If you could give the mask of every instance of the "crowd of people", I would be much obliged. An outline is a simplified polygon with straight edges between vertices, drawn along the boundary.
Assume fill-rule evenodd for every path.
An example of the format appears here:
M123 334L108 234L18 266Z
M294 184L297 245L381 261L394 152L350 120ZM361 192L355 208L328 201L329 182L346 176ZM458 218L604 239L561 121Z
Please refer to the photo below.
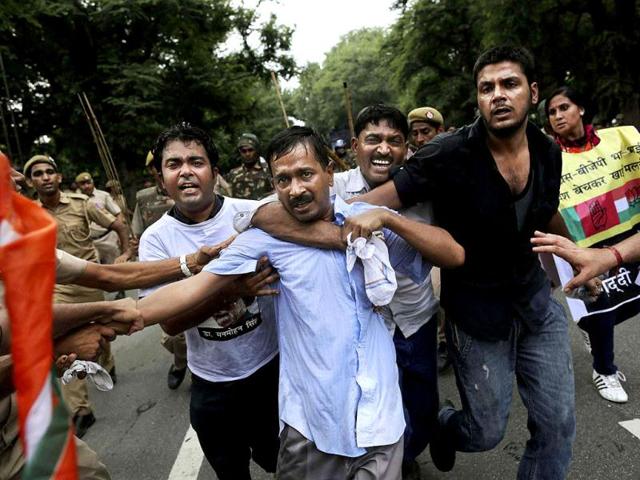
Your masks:
M613 326L640 313L640 296L621 299L612 294L611 276L625 270L637 276L640 244L631 212L613 222L605 200L575 197L593 189L610 196L635 180L623 177L636 169L620 167L581 186L571 180L614 161L593 150L615 137L584 122L585 102L569 87L558 88L544 101L549 134L529 121L529 111L540 100L533 59L525 48L495 47L481 54L472 69L479 116L468 126L446 131L443 113L430 106L417 106L407 114L390 105L366 105L356 116L350 151L342 139L330 145L310 127L294 126L275 135L264 150L255 134L243 133L236 142L240 165L222 177L218 170L219 153L208 132L184 121L160 133L144 163L154 182L138 192L132 221L109 193L96 188L91 174L84 172L74 177L78 192L63 192L58 165L50 155L36 155L11 176L17 190L24 182L37 193L37 202L57 221L57 283L54 296L54 342L57 366L61 373L78 360L96 360L116 383L116 365L108 344L113 338L159 324L163 331L162 344L173 356L166 385L178 389L189 371L191 379L190 420L206 457L220 479L249 480L249 459L281 479L420 479L417 457L428 447L436 469L452 471L457 452L490 451L503 439L511 407L514 379L527 412L528 440L517 471L520 479L563 479L568 474L575 435L575 393L567 311L551 294L555 276L538 256L553 253L571 263L577 276L562 286L570 293L582 288L588 311L578 322L593 356L593 384L606 401L627 402L623 375L614 363ZM18 478L25 462L17 434L16 407L10 377L10 335L4 311L0 333L0 461L0 478ZM75 425L80 479L109 479L107 469L80 438L95 421L85 379L79 378L61 388ZM461 405L438 397L438 374L453 364ZM140 290L140 298L105 301L103 291ZM628 152L637 156L640 144L636 129L627 127Z

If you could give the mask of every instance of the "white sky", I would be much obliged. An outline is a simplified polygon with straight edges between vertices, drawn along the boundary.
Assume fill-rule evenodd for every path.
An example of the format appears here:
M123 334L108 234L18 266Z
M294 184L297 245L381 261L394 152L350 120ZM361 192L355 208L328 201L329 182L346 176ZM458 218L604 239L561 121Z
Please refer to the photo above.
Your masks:
M393 0L264 0L258 9L261 18L265 20L269 18L270 13L275 13L279 24L283 24L294 28L291 52L300 67L310 62L322 62L326 53L338 42L341 36L351 31L366 27L386 27L393 24L399 12L390 10ZM283 88L295 88L298 84L297 79L287 82L282 82ZM244 7L255 8L258 0L242 0Z

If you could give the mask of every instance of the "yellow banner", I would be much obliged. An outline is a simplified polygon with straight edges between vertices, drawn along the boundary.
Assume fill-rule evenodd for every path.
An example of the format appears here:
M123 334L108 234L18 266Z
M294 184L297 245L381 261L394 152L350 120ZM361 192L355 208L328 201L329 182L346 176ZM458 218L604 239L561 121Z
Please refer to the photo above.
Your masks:
M601 141L598 145L589 151L580 153L562 153L563 161L560 191L560 211L571 234L578 245L589 246L627 231L640 221L640 135L634 127L626 126L599 130L597 134Z

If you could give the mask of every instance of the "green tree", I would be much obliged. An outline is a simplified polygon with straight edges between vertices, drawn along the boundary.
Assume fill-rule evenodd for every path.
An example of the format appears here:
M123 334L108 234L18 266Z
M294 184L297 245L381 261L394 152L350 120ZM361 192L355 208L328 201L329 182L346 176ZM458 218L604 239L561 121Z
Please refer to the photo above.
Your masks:
M392 29L385 47L393 56L394 85L403 92L402 103L404 109L426 104L440 108L446 121L458 125L469 122L473 118L475 101L471 72L474 60L486 48L505 43L526 46L536 57L539 86L544 97L558 86L569 83L594 101L591 110L606 120L622 112L626 123L640 125L640 65L634 59L640 45L640 33L636 27L640 14L640 7L634 0L541 0L537 2L523 2L516 0L479 0L472 2L461 0L427 0L411 2L401 0L395 3L402 15Z
M325 135L334 128L345 128L347 124L347 116L345 107L343 82L347 82L352 94L352 104L354 116L362 107L379 102L395 104L397 96L389 81L391 74L389 68L389 54L382 49L386 34L380 29L363 29L346 34L340 41L326 56L322 66L313 63L306 66L300 76L300 86L293 94L291 101L294 109L293 114Z
M259 26L254 11L239 7L226 0L8 0L0 6L0 51L3 55L11 91L9 102L17 115L23 150L27 155L43 150L33 142L44 135L51 136L55 150L50 151L71 174L86 168L95 172L100 170L95 147L76 95L83 90L90 99L121 172L141 169L144 156L160 130L177 121L186 120L212 131L216 138L223 139L243 130L247 113L256 105L254 92L269 81L269 68L288 78L294 71L295 65L288 52L292 30L277 25L275 16ZM242 39L243 46L238 52L226 53L225 42L234 32ZM258 47L249 47L251 35L259 37Z

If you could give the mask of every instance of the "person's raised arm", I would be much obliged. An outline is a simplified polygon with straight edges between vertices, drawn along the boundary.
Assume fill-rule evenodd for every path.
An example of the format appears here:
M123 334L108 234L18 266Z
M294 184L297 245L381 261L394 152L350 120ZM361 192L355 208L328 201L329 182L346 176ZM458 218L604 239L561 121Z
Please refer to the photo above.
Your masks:
M387 228L401 237L414 248L428 261L434 265L446 268L454 268L462 265L465 260L465 252L463 247L444 229L409 219L388 209L376 208L355 216L349 217L345 220L345 235L351 233L352 240L359 237L369 238L373 232Z
M136 308L136 303L131 297L118 300L71 304L61 304L57 303L53 305L53 337L56 338L65 334L70 331L90 322L94 322L102 324L110 324L120 334L130 334L143 328L142 318Z
M534 246L533 251L537 253L552 253L569 262L576 271L576 276L565 285L565 292L585 284L590 280L614 268L621 263L640 261L640 232L613 246L613 249L603 248L580 248L570 240L561 236L539 232L535 232L535 236L530 240Z
M116 259L116 263L126 262L131 256L131 251L129 248L129 230L125 223L121 219L117 219L110 225L109 229L115 231L117 234L120 242L121 250L121 255Z
M275 282L278 278L277 273L261 259L257 273L245 275L218 275L207 272L202 272L194 276L158 289L151 294L138 301L137 306L146 326L160 323L164 331L171 335L175 335L199 324L216 311L227 307L229 303L241 297L275 295L279 291L268 288L268 284Z
M252 225L263 230L272 236L282 240L318 248L344 250L345 246L340 227L329 222L320 220L307 223L300 222L288 213L280 202L271 202L260 207L253 216Z
M111 291L115 291L124 289L147 288L163 283L181 279L185 277L178 257L170 259L145 262L139 262L105 265L89 262L81 276L73 280L74 284ZM199 273L204 266L219 255L220 251L229 246L235 237L231 237L225 241L212 247L202 247L196 252L185 257L186 266L193 275Z
M394 183L391 179L378 187L362 195L353 198L347 201L347 203L360 202L365 202L373 205L384 206L396 210L400 210L403 206Z

